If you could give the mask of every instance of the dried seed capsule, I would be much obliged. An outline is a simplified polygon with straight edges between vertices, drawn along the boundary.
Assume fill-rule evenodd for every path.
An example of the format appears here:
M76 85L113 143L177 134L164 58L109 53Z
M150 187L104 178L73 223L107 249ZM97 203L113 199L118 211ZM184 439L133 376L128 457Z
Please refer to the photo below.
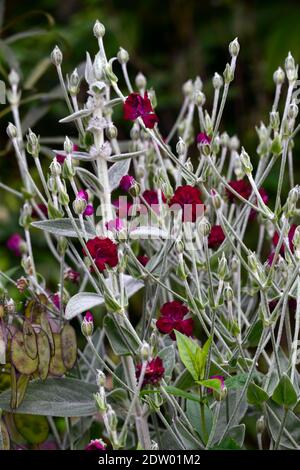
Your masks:
M17 430L28 443L37 445L43 443L47 439L49 432L49 427L47 419L45 416L40 416L24 414L15 414L14 419Z
M25 347L24 340L22 332L18 331L14 336L11 343L11 360L13 364L16 368L21 374L30 375L34 373L37 369L38 365L38 361L37 357L33 360L27 353Z
M2 439L3 446L3 450L10 450L10 439L9 434L7 430L6 426L3 420L0 420L0 432Z
M54 375L55 376L62 376L66 372L66 368L63 361L62 354L62 348L61 335L57 333L53 333L53 337L55 346L55 353L52 357L50 361L50 365L49 370L50 374Z
M53 335L47 315L43 312L40 317L40 324L42 329L47 335L50 346L51 355L53 356L55 353L55 345Z
M35 332L30 322L26 320L25 320L23 324L23 334L25 350L28 355L31 359L35 359L37 356L37 345Z
M18 408L20 406L24 399L27 388L30 378L28 375L20 375L17 381L17 393L16 408Z
M65 324L61 332L62 353L63 363L67 369L72 369L76 361L77 355L77 344L75 331L73 327L69 324Z
M50 360L51 355L50 352L50 345L48 336L44 330L41 330L37 335L38 358L39 363L38 365L38 369L39 375L42 380L45 380L47 377L49 372Z

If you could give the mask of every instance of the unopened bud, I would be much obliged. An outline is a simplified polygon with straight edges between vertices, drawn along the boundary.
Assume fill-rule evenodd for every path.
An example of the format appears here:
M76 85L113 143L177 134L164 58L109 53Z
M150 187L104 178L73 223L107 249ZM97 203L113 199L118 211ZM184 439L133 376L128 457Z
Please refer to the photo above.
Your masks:
M105 130L106 135L109 140L116 139L118 135L118 131L115 125L111 124Z
M117 427L118 421L115 411L112 409L111 405L107 405L107 411L106 416L107 414L108 425L110 429L110 431L116 431Z
M139 90L147 88L146 87L147 83L146 77L140 72L136 75L135 81L136 86Z
M27 152L34 157L38 157L40 149L39 141L39 137L35 136L37 135L30 130L32 129L29 129L29 131L27 135Z
M261 417L257 419L256 424L256 430L257 434L262 434L264 432L265 428L265 419L263 415L261 416L259 416Z
M299 110L297 104L293 102L289 105L288 112L288 117L293 120L296 119Z
M55 177L60 176L62 170L61 167L60 162L59 164L56 157L54 157L49 167L51 174L51 175Z
M17 130L16 126L11 123L9 123L6 130L7 132L7 134L10 139L14 139L17 138Z
M228 270L227 261L226 257L225 256L223 252L221 259L220 257L218 260L218 268L217 272L218 276L221 280L225 280L224 279L226 275Z
M87 312L82 322L81 327L82 334L86 337L88 337L92 336L94 328L93 315L89 312Z
M245 173L246 174L251 174L252 170L253 172L253 167L251 163L249 155L247 153L243 147L242 150L240 157L241 162L243 170Z
M107 404L106 400L105 391L103 387L101 387L99 391L95 395L94 393L94 398L98 409L100 413L101 414L105 413L107 409Z
M96 382L98 387L101 388L99 387L104 387L106 383L106 377L104 373L100 370L97 370L97 375Z
M197 90L199 91L195 91L193 95L193 99L196 106L203 107L205 103L206 99L205 94L201 91Z
M191 96L193 94L194 90L194 88L192 80L188 80L183 84L182 89L184 96Z
M62 62L63 58L62 52L61 51L58 46L57 47L56 45L51 54L51 59L52 63L56 66L60 66Z
M271 112L270 113L270 126L274 131L278 131L280 123L280 119L279 114L277 111L273 111Z
M59 237L58 240L57 245L58 253L62 256L64 255L68 247L68 242L67 238L63 237Z
M211 228L211 226L209 222L206 217L202 217L197 224L198 231L201 236L206 237L210 234Z
M234 74L231 66L227 62L225 69L223 73L224 80L226 84L228 84L233 81L234 77Z
M151 355L151 349L150 345L146 342L144 341L140 349L140 356L143 362L144 361L148 361L150 359Z
M237 57L239 53L240 49L240 46L237 38L235 38L229 45L229 52L232 57Z
M98 20L96 20L96 21L93 28L93 33L96 38L102 38L105 34L105 28L103 24Z
M124 48L120 47L118 52L117 54L117 58L120 64L125 64L127 63L129 59L129 55L127 51Z
M280 85L284 83L285 78L285 74L284 70L280 67L278 67L278 69L274 72L273 77L274 82L276 85Z
M12 69L8 76L8 79L11 86L14 87L14 86L17 87L19 83L20 79L19 74L13 69Z
M214 209L217 210L221 208L222 204L222 200L219 194L214 190L212 190L211 193L211 198Z
M69 79L68 80L68 89L69 93L73 96L75 96L78 94L79 90L80 82L80 78L78 74L77 67L72 73Z
M179 157L185 155L187 147L186 144L182 138L180 137L176 145L176 151Z
M216 72L213 77L212 82L214 89L218 90L222 88L223 84L223 79L221 75Z
M75 213L76 214L78 215L83 214L86 209L87 205L87 201L83 198L79 197L75 197L77 198L73 201L73 209Z
M231 286L228 285L224 287L223 295L227 302L232 302L234 297L233 291L231 287Z

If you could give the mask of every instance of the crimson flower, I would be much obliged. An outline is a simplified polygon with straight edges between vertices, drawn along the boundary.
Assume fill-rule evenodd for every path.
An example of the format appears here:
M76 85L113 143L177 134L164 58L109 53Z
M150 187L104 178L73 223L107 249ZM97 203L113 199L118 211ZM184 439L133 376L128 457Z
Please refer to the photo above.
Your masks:
M104 442L100 439L93 439L95 440L91 440L90 442L85 448L86 451L104 451L106 450L106 446Z
M161 357L157 357L153 359L149 361L148 361L145 372L142 386L151 385L156 385L160 382L163 377L165 371ZM141 363L136 365L136 376L137 380L138 380L141 374L142 369L142 365Z
M124 119L133 121L140 117L141 117L146 127L152 129L157 122L158 122L158 118L153 109L149 98L146 91L143 98L139 93L131 93L126 99L124 104L123 111Z
M42 203L38 203L40 204L37 204L37 207L44 216L48 217L48 209L46 205ZM40 218L40 214L38 212L35 208L33 208L32 213L32 217L35 218Z
M202 144L210 144L210 143L212 139L204 132L199 132L196 138L196 142Z
M208 237L208 247L211 248L217 248L222 244L225 239L225 235L221 226L219 225L216 225L212 226L210 233Z
M198 216L202 215L201 207L203 203L200 197L202 192L197 188L189 185L180 186L176 189L174 194L169 203L169 206L178 205L182 208L182 220L184 221L195 222Z
M147 264L149 260L149 257L146 255L141 255L137 256L138 261L145 267Z
M239 195L248 200L252 192L252 189L250 184L245 180L233 180L228 183ZM230 202L239 202L239 200L230 190L226 188L227 195Z
M145 190L142 194L142 196L150 207L156 212L158 212L158 207L154 207L157 206L159 203L158 192L155 190ZM162 202L166 202L166 198L163 192L161 194L161 198Z
M13 252L15 256L21 256L22 252L22 246L26 244L25 243L20 234L16 233L12 234L7 241L6 245L9 250Z
M119 188L123 190L124 191L128 192L131 187L135 184L135 180L133 176L128 175L124 175L121 179L119 184Z
M160 312L160 316L156 323L156 326L159 331L164 334L168 334L172 340L175 340L176 338L174 330L176 330L187 336L191 336L193 332L194 322L192 318L184 319L184 318L189 312L188 308L180 301L170 301L172 302L167 302L161 307Z
M118 258L117 245L108 238L102 238L96 237L87 242L87 247L89 252L91 256L94 260L96 265L101 272L105 270L107 266L111 267L115 267L118 263ZM83 255L86 255L85 251Z

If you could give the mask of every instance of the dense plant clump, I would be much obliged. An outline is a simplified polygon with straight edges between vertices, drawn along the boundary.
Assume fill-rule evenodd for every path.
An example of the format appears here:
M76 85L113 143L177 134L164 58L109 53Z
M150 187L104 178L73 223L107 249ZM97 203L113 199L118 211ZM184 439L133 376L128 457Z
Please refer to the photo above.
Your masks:
M216 73L212 80L214 95L212 110L207 110L203 83L199 77L183 84L183 103L172 129L166 134L159 130L159 111L154 90L148 87L146 77L139 72L133 86L127 68L129 54L122 47L112 59L107 58L103 41L106 29L98 20L92 30L100 48L95 57L86 56L84 78L75 70L64 78L62 51L56 46L51 55L67 105L68 115L60 120L61 125L72 123L76 132L72 138L66 136L63 148L51 149L29 128L24 142L19 109L22 91L19 75L13 69L9 75L8 94L13 122L8 124L7 131L20 171L19 191L1 185L21 200L19 233L12 233L6 244L22 268L1 273L0 333L1 395L0 448L26 448L81 449L101 451L108 449L296 449L300 448L298 408L299 393L298 342L300 323L300 229L297 225L299 189L293 181L293 143L299 128L296 124L298 109L296 101L297 67L290 52L285 62L285 72L280 66L274 74L275 96L268 122L258 127L257 166L236 137L219 130L230 85L234 78L240 46L236 38L229 46L230 59L222 76ZM57 263L57 284L55 290L39 271L39 250L43 244ZM276 201L271 202L263 184L279 161ZM125 140L119 139L114 114L116 109L117 122L128 134ZM19 292L23 302L16 302L10 293L13 285ZM288 85L282 109L278 106L285 81ZM137 303L138 315L132 316L130 305ZM281 195L286 184L290 186L287 200ZM78 92L85 93L85 103L79 104ZM32 242L32 234L41 239L38 247ZM247 237L249 227L256 233L252 240Z

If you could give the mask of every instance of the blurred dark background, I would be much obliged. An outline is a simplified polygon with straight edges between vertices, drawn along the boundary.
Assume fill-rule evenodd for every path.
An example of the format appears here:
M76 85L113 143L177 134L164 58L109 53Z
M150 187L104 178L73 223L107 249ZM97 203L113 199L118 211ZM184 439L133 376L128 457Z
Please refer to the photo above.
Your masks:
M283 66L285 57L290 49L298 63L300 59L300 3L296 1L281 1L185 0L70 0L60 1L56 0L8 1L0 0L1 9L0 64L0 78L6 80L11 65L22 71L23 98L28 101L23 104L21 110L22 117L42 136L64 136L67 132L71 137L74 129L58 124L58 119L67 114L63 101L57 98L57 79L55 70L48 58L53 48L57 43L64 53L63 72L69 73L84 60L86 49L95 54L98 46L91 30L97 17L106 27L105 43L108 56L116 55L119 45L127 49L130 55L129 73L133 78L140 70L147 76L149 85L155 88L158 100L157 112L160 118L162 132L167 132L176 118L182 98L181 88L184 81L199 75L203 81L209 110L212 99L211 78L216 71L222 74L226 63L229 59L228 44L237 35L241 45L235 80L231 88L222 123L222 130L226 129L229 134L237 133L249 153L253 155L258 144L254 127L262 120L267 123L274 92L273 72L279 65ZM7 147L6 126L11 117L5 105L0 105L0 180L15 187L19 186L18 171L11 150ZM17 229L17 212L19 201L1 191L0 196L0 239L3 243L10 233ZM0 268L5 269L10 265L7 249L0 247ZM271 196L275 191L278 173L276 169L266 184ZM295 162L298 155L296 145Z

